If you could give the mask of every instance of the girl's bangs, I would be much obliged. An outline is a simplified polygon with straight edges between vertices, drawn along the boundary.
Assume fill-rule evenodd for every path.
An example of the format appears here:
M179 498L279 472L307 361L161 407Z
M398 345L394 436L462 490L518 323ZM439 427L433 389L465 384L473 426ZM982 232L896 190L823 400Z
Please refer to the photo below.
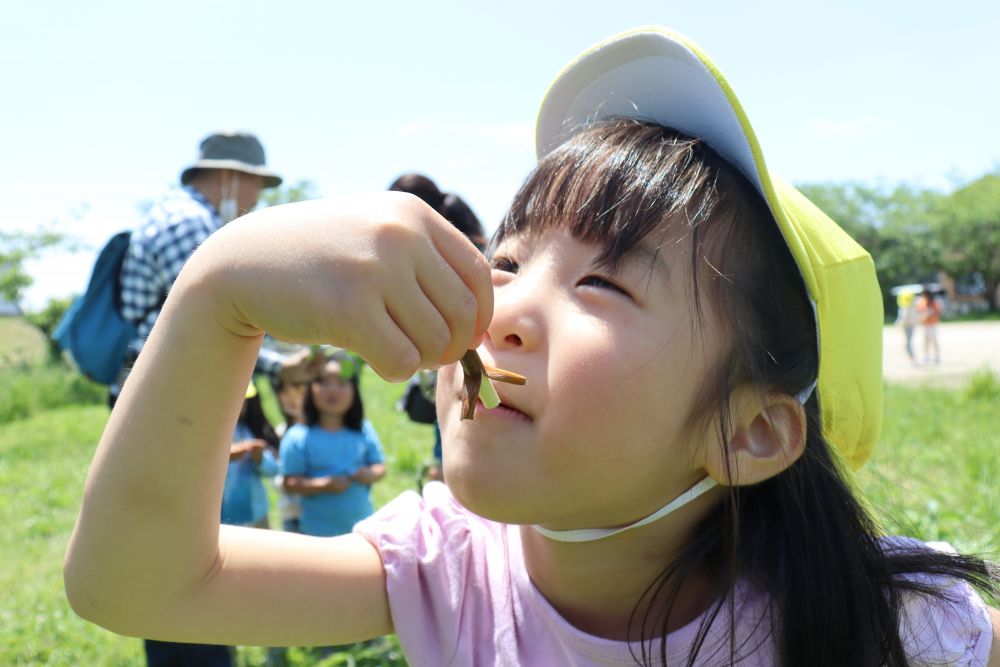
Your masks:
M603 249L597 260L599 264L613 270L631 250L657 228L663 228L657 247L668 237L680 237L709 216L717 201L713 180L700 154L705 148L700 142L661 126L630 120L614 120L593 125L578 133L540 162L522 186L496 235L495 244L510 235L537 236L552 228L564 229L583 243L600 245Z

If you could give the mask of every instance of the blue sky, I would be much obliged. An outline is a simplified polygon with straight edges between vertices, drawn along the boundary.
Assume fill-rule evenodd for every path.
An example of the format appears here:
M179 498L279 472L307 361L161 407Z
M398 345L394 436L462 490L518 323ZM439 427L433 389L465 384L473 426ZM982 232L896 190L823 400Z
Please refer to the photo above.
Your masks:
M25 300L30 308L53 296L82 290L96 247L113 232L136 222L136 203L162 193L194 158L200 137L219 128L249 129L263 138L270 164L289 181L311 179L324 196L382 189L402 171L423 171L448 190L463 194L491 230L533 162L533 123L542 95L555 74L580 51L613 33L643 24L663 24L689 35L713 58L738 94L760 138L769 167L792 182L849 181L892 184L903 182L946 190L1000 166L1000 2L639 2L507 2L503 3L199 2L176 0L166 3L52 1L11 4L0 23L0 189L0 223L6 231L55 224L93 247L74 256L51 255L28 266L37 281Z

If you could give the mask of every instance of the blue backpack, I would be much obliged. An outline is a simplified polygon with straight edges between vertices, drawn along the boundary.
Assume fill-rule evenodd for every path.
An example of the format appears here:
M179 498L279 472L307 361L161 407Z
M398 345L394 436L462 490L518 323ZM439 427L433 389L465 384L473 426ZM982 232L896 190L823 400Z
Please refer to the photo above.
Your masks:
M119 276L130 242L131 231L123 231L114 235L100 252L94 266L86 291L70 305L51 336L65 352L69 353L79 370L89 378L102 384L110 384L115 381L125 362L128 345L138 336L136 325L122 317L119 306Z

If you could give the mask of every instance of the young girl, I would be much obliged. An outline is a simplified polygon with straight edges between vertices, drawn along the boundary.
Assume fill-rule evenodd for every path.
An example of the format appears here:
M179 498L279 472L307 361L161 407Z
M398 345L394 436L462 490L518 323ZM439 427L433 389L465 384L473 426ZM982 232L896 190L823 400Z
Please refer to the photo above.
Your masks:
M770 175L744 113L714 64L688 39L651 28L613 38L585 54L560 75L543 104L538 127L540 162L516 198L496 240L491 271L472 243L415 198L389 194L268 208L218 232L195 253L175 286L100 444L66 563L67 594L78 613L116 631L198 641L302 645L345 643L395 631L412 665L809 665L1000 664L994 643L1000 621L970 586L994 587L984 562L932 549L913 540L883 538L853 493L848 470L865 462L878 439L882 308L870 258L795 190ZM402 381L419 368L440 366L437 399L448 483L401 496L346 535L329 540L227 527L203 510L221 487L226 437L263 330L283 339L336 344L357 351L386 379ZM527 376L524 386L498 385L502 406L460 420L463 375L457 359L476 346L485 363Z
M304 423L303 406L307 384L288 382L280 378L272 380L272 387L284 420L275 430L279 438L284 436L288 429L297 424ZM284 478L279 474L274 479L275 486L278 490L278 506L281 517L283 531L300 532L299 524L301 511L300 497L296 494L291 494L284 490Z
M268 528L269 501L262 479L272 477L279 472L275 454L278 443L277 436L264 414L256 387L251 381L247 388L243 405L233 433L228 470L223 489L221 519L223 524L250 526L261 528Z
M379 439L371 423L364 419L364 410L358 383L358 374L346 354L340 352L333 355L327 362L320 376L307 385L303 408L305 423L292 426L281 440L280 465L284 489L289 493L301 495L300 533L318 536L333 536L348 533L358 521L371 515L374 510L370 497L370 485L384 477L385 469Z

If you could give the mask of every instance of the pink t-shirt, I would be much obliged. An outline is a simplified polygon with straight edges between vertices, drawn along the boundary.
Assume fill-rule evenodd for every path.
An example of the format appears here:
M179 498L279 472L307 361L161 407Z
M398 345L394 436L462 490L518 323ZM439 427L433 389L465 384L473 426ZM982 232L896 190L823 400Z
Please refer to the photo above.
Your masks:
M581 632L565 621L532 584L524 566L519 528L483 519L462 507L442 483L427 484L423 496L408 491L355 527L381 554L386 574L388 598L396 632L408 662L414 667L475 666L546 667L565 665L636 665L627 643L600 638ZM902 635L913 665L986 665L993 634L984 602L965 582L941 581L956 602L951 605L914 596L904 611ZM740 667L770 666L776 663L765 594L741 585L735 593L735 625ZM699 665L729 665L729 617L724 604L699 653ZM667 636L668 664L683 664L703 619L699 618ZM893 537L893 542L904 545L912 541ZM638 645L633 644L634 655L642 655Z

